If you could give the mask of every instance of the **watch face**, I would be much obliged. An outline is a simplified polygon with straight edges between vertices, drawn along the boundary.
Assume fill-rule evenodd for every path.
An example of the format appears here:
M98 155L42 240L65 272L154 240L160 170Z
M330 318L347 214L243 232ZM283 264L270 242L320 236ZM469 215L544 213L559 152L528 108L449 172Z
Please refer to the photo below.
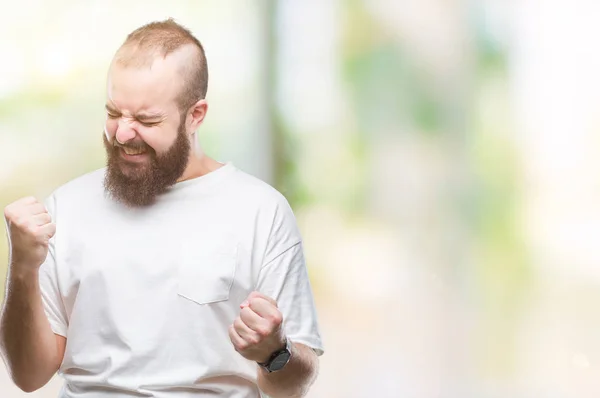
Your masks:
M287 351L282 351L278 356L274 358L269 367L271 371L276 371L282 369L288 362L290 358L290 353Z

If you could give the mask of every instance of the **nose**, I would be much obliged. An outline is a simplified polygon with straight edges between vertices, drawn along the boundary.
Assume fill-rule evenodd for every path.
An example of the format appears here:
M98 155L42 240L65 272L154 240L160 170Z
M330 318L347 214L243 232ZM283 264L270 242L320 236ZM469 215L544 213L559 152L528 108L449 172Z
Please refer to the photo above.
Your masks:
M115 138L119 143L123 144L131 140L136 136L136 132L129 124L126 120L120 119L118 122L117 130L115 134Z

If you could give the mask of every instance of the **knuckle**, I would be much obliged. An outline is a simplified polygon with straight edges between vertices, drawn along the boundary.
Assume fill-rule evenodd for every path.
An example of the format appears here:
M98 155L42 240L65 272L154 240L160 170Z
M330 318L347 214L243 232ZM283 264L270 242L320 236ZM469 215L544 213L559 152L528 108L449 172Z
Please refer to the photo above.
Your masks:
M257 334L262 338L266 338L267 337L271 334L271 330L268 328L261 328L257 330Z
M251 310L247 307L245 307L240 310L240 318L247 316L249 311Z
M283 321L283 317L281 313L282 312L277 311L277 312L273 314L269 317L271 322L276 326L280 326Z

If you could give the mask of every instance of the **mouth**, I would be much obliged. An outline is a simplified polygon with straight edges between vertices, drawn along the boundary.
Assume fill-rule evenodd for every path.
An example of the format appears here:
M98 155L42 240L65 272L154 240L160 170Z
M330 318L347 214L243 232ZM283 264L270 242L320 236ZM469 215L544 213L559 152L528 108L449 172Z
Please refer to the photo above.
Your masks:
M137 148L121 147L125 154L130 155L140 155L146 153L146 150L142 148Z
M144 149L138 148L134 148L120 147L119 152L122 158L126 160L133 161L137 161L144 160L147 156L147 151Z

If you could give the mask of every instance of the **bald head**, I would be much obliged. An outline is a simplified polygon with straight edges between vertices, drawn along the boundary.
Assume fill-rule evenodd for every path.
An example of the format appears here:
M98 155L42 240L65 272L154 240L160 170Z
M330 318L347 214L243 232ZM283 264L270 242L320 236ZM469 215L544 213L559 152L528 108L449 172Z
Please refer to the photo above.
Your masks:
M123 67L142 68L150 68L157 58L173 58L177 65L177 73L180 77L181 86L176 99L179 110L183 112L199 100L205 98L208 84L208 72L207 63L203 47L190 31L177 23L172 18L164 21L150 23L139 28L128 35L125 41L116 53L113 64Z

